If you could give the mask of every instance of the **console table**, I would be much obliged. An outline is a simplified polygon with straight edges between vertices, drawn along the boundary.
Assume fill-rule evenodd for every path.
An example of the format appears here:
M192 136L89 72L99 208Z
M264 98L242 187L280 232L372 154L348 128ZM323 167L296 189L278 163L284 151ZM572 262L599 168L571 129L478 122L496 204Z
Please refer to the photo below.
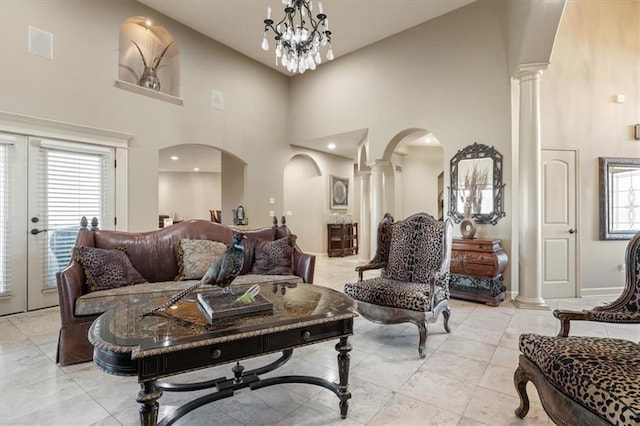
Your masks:
M348 401L351 397L348 387L349 362L351 346L347 339L353 332L353 300L344 294L325 287L291 282L281 282L272 284L261 284L261 295L273 302L273 313L225 318L209 322L199 309L195 294L190 294L171 308L150 316L140 316L151 308L161 304L166 300L156 297L149 297L118 306L97 318L89 329L89 341L94 345L94 362L103 370L111 374L137 376L140 387L136 400L139 404L141 425L156 425L159 408L158 400L165 391L189 391L213 388L214 392L199 397L178 408L161 420L159 424L169 425L192 410L214 401L233 396L235 391L247 387L253 390L284 383L304 383L323 387L338 395L341 418L347 417ZM288 361L294 348L334 339L340 340L336 343L339 379L336 383L317 377L294 375L260 378L264 374L276 369ZM226 363L235 363L231 369L233 378L222 377L196 383L169 383L158 381L162 378ZM246 372L239 360L282 351L282 356L270 364ZM237 293L242 294L247 288L236 288Z
M333 223L327 225L328 240L327 245L328 257L358 254L359 249L358 244L358 223Z
M502 273L506 268L508 261L508 257L501 247L501 239L453 239L451 264L450 269L450 285L451 297L466 300L482 302L492 306L498 306L500 302L505 300L505 288L502 284L504 279Z

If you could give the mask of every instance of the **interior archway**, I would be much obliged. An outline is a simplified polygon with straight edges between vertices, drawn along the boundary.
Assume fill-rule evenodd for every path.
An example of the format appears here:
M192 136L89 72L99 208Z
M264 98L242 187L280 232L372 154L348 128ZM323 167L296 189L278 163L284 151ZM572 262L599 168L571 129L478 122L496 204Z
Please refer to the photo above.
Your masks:
M244 172L246 164L234 156L209 145L195 144L180 144L159 149L159 166L158 207L159 219L166 215L176 221L194 219L212 220L210 210L220 210L223 224L233 224L232 210L244 202Z
M419 128L411 128L399 132L389 143L385 150L384 159L390 162L384 171L384 191L385 209L397 218L403 218L418 212L425 212L437 218L443 217L442 203L444 191L444 171L445 165L443 148L439 140L427 129Z
M320 253L326 250L325 234L323 212L325 208L324 196L326 189L320 167L313 158L305 154L296 154L290 159L285 168L283 178L284 208L288 226L294 231L298 238L297 243L305 252Z

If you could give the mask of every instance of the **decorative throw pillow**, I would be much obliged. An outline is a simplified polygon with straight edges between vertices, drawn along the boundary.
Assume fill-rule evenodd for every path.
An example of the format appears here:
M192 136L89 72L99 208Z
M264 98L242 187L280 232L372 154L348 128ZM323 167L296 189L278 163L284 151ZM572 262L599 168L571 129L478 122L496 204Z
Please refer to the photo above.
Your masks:
M255 274L276 275L293 275L293 250L297 238L294 234L274 241L269 241L261 239L255 240L254 253L254 262L252 268L251 273Z
M201 279L212 264L228 249L227 245L221 242L208 240L185 239L181 239L176 247L177 254L178 272L177 281L182 280Z
M87 281L89 292L101 290L121 287L145 282L146 281L134 267L123 249L103 249L91 247L78 246L73 248L73 259L80 263L84 270Z

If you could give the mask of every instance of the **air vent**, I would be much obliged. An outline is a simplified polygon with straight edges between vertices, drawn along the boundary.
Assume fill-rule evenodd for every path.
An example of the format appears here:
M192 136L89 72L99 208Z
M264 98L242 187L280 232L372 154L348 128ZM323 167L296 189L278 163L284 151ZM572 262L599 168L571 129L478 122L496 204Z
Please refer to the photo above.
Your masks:
M48 32L34 27L28 26L28 53L36 55L48 59L52 59L53 55L53 33Z
M212 91L212 106L214 109L223 110L224 108L224 94L216 91Z

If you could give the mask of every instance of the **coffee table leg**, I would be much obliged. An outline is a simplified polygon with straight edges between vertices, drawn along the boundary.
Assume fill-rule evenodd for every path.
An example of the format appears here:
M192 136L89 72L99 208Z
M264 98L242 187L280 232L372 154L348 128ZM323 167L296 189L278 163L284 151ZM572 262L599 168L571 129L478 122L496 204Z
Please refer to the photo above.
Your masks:
M337 356L339 377L339 393L337 394L340 400L340 411L342 419L347 417L348 401L351 397L351 394L348 390L348 382L350 358L349 352L352 350L352 346L348 341L348 337L341 337L339 343L334 347L339 352Z
M141 388L137 395L136 400L140 404L139 409L141 426L156 426L159 407L159 403L157 401L162 395L162 390L156 386L156 380L145 381L139 384Z

